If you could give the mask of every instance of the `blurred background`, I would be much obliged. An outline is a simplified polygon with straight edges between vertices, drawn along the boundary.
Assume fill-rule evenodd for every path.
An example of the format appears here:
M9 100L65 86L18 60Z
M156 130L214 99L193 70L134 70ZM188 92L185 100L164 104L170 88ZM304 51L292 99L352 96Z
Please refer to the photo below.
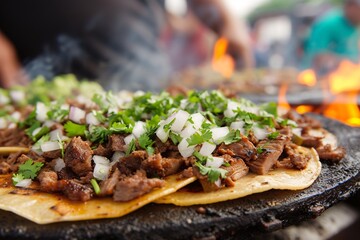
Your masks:
M187 89L219 89L228 96L244 96L256 102L277 101L283 108L293 108L300 113L313 112L339 120L355 128L360 127L360 76L359 53L360 0L254 0L250 1L230 0L135 0L130 1L112 0L30 0L0 0L0 86L8 88L18 84L25 84L40 75L49 80L60 74L74 74L77 78L97 81L109 91L130 90L160 91L167 88L176 91ZM280 238L297 239L344 239L359 231L359 198L355 197L348 203L322 217L319 221L280 232ZM310 231L311 235L303 235Z

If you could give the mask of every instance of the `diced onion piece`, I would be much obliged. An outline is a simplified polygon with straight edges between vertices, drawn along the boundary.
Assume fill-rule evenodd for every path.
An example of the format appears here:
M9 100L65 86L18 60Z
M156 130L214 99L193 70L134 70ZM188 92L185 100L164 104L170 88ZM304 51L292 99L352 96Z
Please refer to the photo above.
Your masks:
M2 129L6 128L8 124L5 118L1 117L0 118L0 129Z
M41 122L43 122L47 119L47 115L48 109L45 105L44 103L40 102L39 101L36 105L36 119Z
M159 125L161 126L157 129L156 134L156 136L164 143L168 140L169 134L169 132L164 130L164 125Z
M92 112L88 113L86 115L85 121L86 119L86 124L91 125L99 125L100 123L96 117Z
M40 148L39 146L33 146L32 145L31 150L37 154L37 155L41 156L43 153Z
M210 156L215 149L216 147L216 145L208 142L204 142L202 145L201 149L200 149L199 153L204 156Z
M16 123L10 123L7 128L10 129L15 129L17 127Z
M56 150L61 149L60 144L57 142L51 141L47 141L49 142L46 142L42 144L41 143L40 149L41 147L42 152L47 152Z
M323 139L322 137L321 141L324 146L328 144L330 145L332 150L334 150L338 147L338 143L336 137L332 134L327 134Z
M298 136L302 136L302 129L300 128L293 128L292 131L292 133Z
M183 128L190 115L189 113L183 110L179 110L175 115L175 120L171 126L171 130L179 133Z
M42 127L37 127L39 128L34 129L32 133L32 136L35 136L41 131Z
M196 131L193 127L192 125L189 125L183 129L180 134L181 137L183 138L187 138L194 134Z
M93 160L95 164L110 165L110 160L105 157L97 155L94 155L93 158Z
M32 182L32 180L30 179L25 179L21 181L16 184L15 186L18 187L26 188L30 186Z
M128 135L128 136L124 138L125 145L128 146L133 139L135 139L135 136L132 134Z
M146 132L145 126L145 122L139 121L137 121L134 126L132 133L136 138L138 138L143 134Z
M10 101L9 97L5 95L0 93L0 103L1 105L5 105L9 103Z
M323 138L324 136L324 132L323 132L320 130L314 129L310 129L308 132L309 135L314 137Z
M267 138L267 136L269 132L265 129L257 127L255 127L252 129L255 136L258 140L262 140L266 138Z
M242 105L240 108L242 110L250 113L257 114L259 113L259 108L254 106L255 107L245 106Z
M69 118L70 120L76 123L81 123L81 120L85 118L86 112L83 110L77 107L72 106L70 107Z
M111 162L110 165L111 167L116 163L123 157L125 156L125 153L118 151L114 152L114 153L111 158Z
M232 122L230 126L230 129L237 130L239 130L241 134L245 134L245 130L244 128L245 122L241 121L236 121L238 122Z
M185 109L188 104L188 100L186 99L182 99L180 102L180 107L181 109Z
M12 113L11 116L15 121L19 121L21 117L21 116L20 112L16 111Z
M239 104L233 101L228 101L227 108L224 112L224 116L227 117L233 117L237 114L233 111L237 110L238 106L239 108Z
M60 141L62 139L63 135L62 131L60 129L56 129L54 130L49 133L50 137L50 140L53 141L58 141L60 137Z
M13 90L11 91L10 92L10 96L13 101L17 103L23 101L25 98L25 93L23 91Z
M182 142L181 140L178 146L178 149L180 153L183 157L190 157L193 153L195 149L195 146L189 146L189 145L185 138L183 140L182 138Z
M63 159L62 158L59 158L55 159L54 171L55 170L57 172L61 171L65 166L65 163Z
M107 179L108 176L111 168L110 169L110 165L106 165L102 164L98 163L100 164L95 164L94 171L93 170L93 175L95 178L99 180L103 180Z
M52 128L50 127L54 126L55 122L50 120L46 120L43 125L44 126L49 127L47 128Z
M195 129L199 129L202 125L205 119L205 117L201 114L199 113L195 113L197 114L193 114L190 116L193 122L193 126Z
M212 137L213 141L217 144L219 144L224 137L229 133L229 128L227 127L215 127L217 128L213 128L210 130L212 133Z
M216 186L220 188L221 186L221 181L220 176L214 183Z
M206 165L204 166L210 167L217 168L221 167L224 162L224 158L218 157L209 157L206 162Z

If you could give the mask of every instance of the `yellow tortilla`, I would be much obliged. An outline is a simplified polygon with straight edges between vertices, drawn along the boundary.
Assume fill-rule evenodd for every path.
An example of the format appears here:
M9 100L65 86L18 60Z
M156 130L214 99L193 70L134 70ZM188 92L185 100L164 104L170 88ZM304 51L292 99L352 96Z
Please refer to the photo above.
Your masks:
M6 175L0 176L0 209L12 212L39 224L45 224L64 221L72 221L120 217L138 209L147 204L159 198L172 193L196 180L196 177L178 180L179 174L165 178L166 184L163 188L156 189L153 191L129 202L115 202L110 198L96 198L86 202L76 202L70 201L64 196L54 194L39 192L35 190L17 188L11 185L11 175Z
M272 189L291 190L300 190L309 187L318 177L321 171L321 164L317 153L314 149L310 149L299 147L299 152L305 154L309 154L311 158L308 163L306 168L304 170L284 169L276 169L271 171L266 175L258 175L250 173L238 180L236 182L234 187L225 188L212 192L191 192L186 190L186 188L174 193L158 199L154 202L165 204L174 204L180 206L185 206L203 204L209 204L224 201L240 198L249 195L267 191Z
M23 147L19 147L13 146L15 147L0 147L0 154L7 154L20 152L25 153L29 152L29 148Z

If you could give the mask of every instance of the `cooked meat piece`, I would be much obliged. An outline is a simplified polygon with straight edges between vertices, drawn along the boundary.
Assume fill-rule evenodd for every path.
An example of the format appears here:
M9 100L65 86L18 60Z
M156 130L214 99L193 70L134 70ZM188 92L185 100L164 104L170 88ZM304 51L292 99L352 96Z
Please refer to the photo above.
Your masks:
M157 139L156 139L154 144L155 146L156 152L160 153L164 153L170 151L177 151L178 153L178 149L176 145L175 145L169 140L164 143L161 140Z
M0 146L13 146L26 147L30 146L31 142L30 138L27 136L24 130L17 128L10 128L8 129L0 129Z
M94 178L93 173L94 172L88 172L86 176L80 177L80 182L84 184L86 184L90 183L90 180Z
M59 149L60 150L55 150L47 152L45 152L41 155L44 157L50 159L55 159L61 157L61 150Z
M248 138L244 137L239 141L228 145L226 145L223 143L218 147L217 152L219 155L223 155L227 154L233 157L238 157L244 159L245 161L249 161L254 157L256 153L256 149L254 145L250 142Z
M152 179L148 179L144 171L139 170L132 176L124 178L117 182L114 193L113 197L114 201L129 201L139 197L151 191L155 188L159 188L164 186L165 184L164 180L154 178Z
M5 161L0 161L0 174L7 174L12 172L12 166L8 163Z
M189 178L194 176L193 168L191 167L186 168L188 169L183 170L180 176L180 179Z
M205 193L206 192L210 192L215 191L223 187L222 185L219 186L214 183L210 182L207 175L202 175L200 172L198 167L194 165L193 168L193 172L194 176L198 179Z
M302 146L311 148L312 147L316 148L322 145L322 137L318 137L307 135L302 135L301 138L302 138L302 142L301 144Z
M76 137L72 139L70 143L67 147L65 151L64 159L66 166L70 168L73 172L80 176L85 176L88 172L92 171L92 167L91 162L93 152L87 142L82 141L80 137Z
M346 152L345 148L341 147L337 147L336 149L332 149L331 145L327 144L327 145L316 148L317 153L318 152L320 159L324 160L328 160L335 163L339 162L341 159L345 157L346 153Z
M275 164L275 167L278 168L284 168L293 169L294 167L294 165L289 157L286 157L280 160L279 158L278 160Z
M114 172L111 174L109 178L105 180L100 183L100 191L99 195L102 196L104 196L113 195L116 184L119 180L120 175L120 171L116 168L115 168Z
M70 168L64 167L66 168L64 168L58 172L57 171L58 177L59 179L63 180L67 180L77 178L77 177Z
M279 130L278 130L280 134L284 135L288 138L290 139L294 136L293 135L291 127L287 126L285 127L284 127Z
M51 170L51 169L46 168L42 168L37 177L40 183L40 187L42 191L48 192L52 192L59 191L58 181L58 177L56 172Z
M63 193L66 197L73 201L80 201L84 202L89 200L93 197L93 192L92 188L86 185L84 185L80 183L76 180L60 180L59 183L59 188Z
M248 173L249 169L245 163L242 159L235 159L228 155L223 155L225 156L220 156L224 158L225 162L227 162L231 165L227 167L221 167L224 169L228 171L227 175L226 173L225 185L229 187L234 186L236 180L237 180L244 176Z
M147 172L150 176L153 176L162 177L177 173L181 169L185 162L184 158L181 157L177 158L162 158L160 153L158 153L151 156L150 156L144 161L142 163L141 168Z
M284 146L288 141L289 143L289 139L283 136L281 136L276 139L272 140L264 140L260 141L257 147L259 150L260 148L262 152L258 154L257 158L248 162L247 163L247 164L252 172L263 175L267 173L273 166L276 162L283 151L284 147Z
M113 152L110 148L106 147L105 147L101 144L99 144L98 147L93 150L93 154L96 155L103 156L109 158L111 157Z
M118 167L121 173L128 175L140 169L141 165L144 160L148 158L148 155L146 151L142 150L137 150L139 151L134 151L128 156L126 156L120 159L119 164L117 164Z
M250 131L248 136L247 136L251 143L256 146L257 144L258 146L259 141L256 137L252 131Z
M285 151L291 161L293 168L300 169L305 169L309 160L310 160L310 157L299 153L300 152L296 151L297 147L297 145L293 144L289 144L284 147Z
M113 151L121 151L125 152L126 150L126 145L124 140L124 136L122 135L117 134L113 134L109 136L109 148Z
M282 117L295 121L298 125L298 127L302 128L306 127L317 128L321 128L322 126L321 122L313 118L309 117L305 115L301 115L294 110L290 110Z

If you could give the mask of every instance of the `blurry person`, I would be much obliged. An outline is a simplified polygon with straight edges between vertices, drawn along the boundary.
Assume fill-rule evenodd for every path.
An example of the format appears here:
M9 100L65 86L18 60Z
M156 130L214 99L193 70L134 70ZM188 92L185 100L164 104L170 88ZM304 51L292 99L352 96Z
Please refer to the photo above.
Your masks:
M58 1L38 0L27 1L17 0L1 0L0 5L0 29L13 45L26 72L31 78L41 74L48 78L60 74L72 72L81 78L97 79L105 88L114 90L125 89L134 90L138 89L159 91L166 86L166 80L171 73L171 67L166 53L160 43L160 37L166 22L164 4L165 0L135 0L131 1L117 0L79 0L75 1L67 0ZM241 58L244 67L252 67L252 61L246 29L242 23L229 13L222 0L188 0L188 5L202 23L220 36L228 39L231 47L231 53ZM1 78L1 86L9 86L18 82L5 76Z
M340 10L334 10L326 14L314 23L310 30L310 34L306 42L304 51L303 66L305 68L312 67L318 71L318 73L326 73L335 68L342 59L347 59L355 62L359 62L359 30L358 28L360 24L360 0L344 0L343 8Z

